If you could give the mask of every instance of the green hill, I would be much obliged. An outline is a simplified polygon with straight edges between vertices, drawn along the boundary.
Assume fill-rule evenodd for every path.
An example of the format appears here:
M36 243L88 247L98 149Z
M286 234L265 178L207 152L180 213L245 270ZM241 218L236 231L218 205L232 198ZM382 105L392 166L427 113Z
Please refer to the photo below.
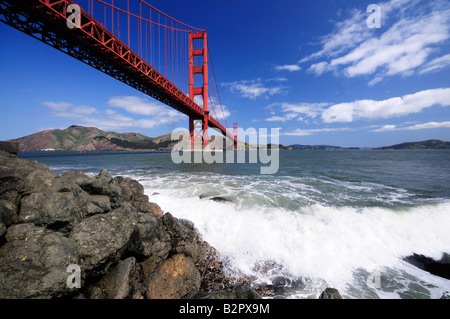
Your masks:
M439 140L425 140L427 141L415 142L410 142L398 144L390 146L386 146L378 148L376 149L431 149L450 149L450 142L443 141Z
M171 133L169 134L153 138L137 133L121 133L106 131L93 127L85 127L73 125L68 128L63 130L56 129L43 131L30 135L9 141L19 143L19 151L38 151L48 149L70 151L115 150L152 150L169 149L177 142L170 140Z

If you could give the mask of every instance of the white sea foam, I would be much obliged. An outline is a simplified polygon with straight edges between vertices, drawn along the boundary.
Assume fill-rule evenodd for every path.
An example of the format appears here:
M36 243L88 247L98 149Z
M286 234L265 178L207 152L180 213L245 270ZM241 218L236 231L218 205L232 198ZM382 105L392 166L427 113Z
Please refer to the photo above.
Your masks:
M285 189L276 194L269 193L270 183L252 180L248 184L237 178L215 183L206 176L168 176L149 179L140 179L148 195L166 212L171 212L174 216L192 220L206 241L218 249L226 263L229 274L252 276L257 282L270 283L277 276L284 276L293 280L302 279L306 284L292 296L298 297L315 296L326 286L334 286L350 297L370 297L397 298L419 293L414 288L421 287L428 292L428 297L435 297L445 291L450 291L450 281L433 276L402 261L402 257L417 253L439 259L443 252L450 252L450 202L411 205L401 208L334 206L305 201L300 205L284 205L281 201L301 201L306 192L321 192L310 184L284 180L279 186ZM227 204L219 203L197 197L203 193L213 196L218 195L232 198L234 202ZM382 287L372 289L367 286L367 279L375 273L384 278ZM190 178L187 183L181 184L182 177ZM403 198L406 191L398 191L398 196ZM158 196L152 196L153 192L159 192ZM394 194L394 189L388 191Z

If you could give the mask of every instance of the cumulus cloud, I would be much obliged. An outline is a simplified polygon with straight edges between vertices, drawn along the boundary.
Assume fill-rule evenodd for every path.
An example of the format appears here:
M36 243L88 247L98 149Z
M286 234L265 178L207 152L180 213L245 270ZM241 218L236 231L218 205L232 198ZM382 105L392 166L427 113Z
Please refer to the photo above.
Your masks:
M404 116L414 113L420 112L424 109L435 105L446 106L450 106L450 88L441 88L421 91L413 94L406 95L402 97L396 97L385 100L378 101L370 100L362 100L346 103L335 104L326 109L322 114L322 119L324 123L345 122L351 122L357 120L366 120L385 119Z
M366 24L367 14L362 10L356 10L352 12L350 18L336 23L334 31L320 39L322 49L298 61L302 63L311 62L308 71L318 76L328 72L349 77L377 74L377 78L371 81L370 85L376 84L382 77L398 75L406 76L418 73L421 74L442 68L449 64L449 57L445 56L440 59L429 61L432 53L450 38L450 4L446 1L432 2L412 0L392 0L380 4L383 24L381 29L369 29Z
M409 126L387 125L385 125L381 127L374 130L372 131L375 132L388 132L392 131L411 130L420 130L429 129L446 128L450 128L450 121L447 121L443 122L431 122L413 125Z
M62 118L70 119L71 123L75 122L80 125L87 126L94 126L106 130L116 130L134 128L151 129L165 124L171 125L180 120L186 119L186 116L181 113L162 104L133 96L111 97L106 103L110 108L101 112L94 107L83 105L77 106L67 102L55 102L47 101L42 103L52 111L52 116ZM124 115L118 112L117 108L129 114Z
M269 105L268 109L274 110L276 114L281 114L266 119L266 121L273 122L277 121L284 122L295 119L298 120L304 120L304 118L315 118L321 115L325 106L330 105L327 103L273 103Z
M41 103L46 106L52 110L57 112L61 112L65 111L69 108L73 106L71 103L65 102L59 102L45 101Z
M301 67L299 65L295 64L293 65L283 65L277 66L274 68L278 71L286 71L293 72L301 70Z
M227 83L222 83L222 85L230 89L230 91L241 96L245 98L254 99L261 97L267 98L272 95L284 93L286 89L284 86L266 86L260 78L255 80L244 80Z
M312 135L318 133L324 133L348 131L350 131L354 130L354 129L346 127L342 128L329 128L309 129L297 129L293 131L283 133L283 135L290 136L307 136Z

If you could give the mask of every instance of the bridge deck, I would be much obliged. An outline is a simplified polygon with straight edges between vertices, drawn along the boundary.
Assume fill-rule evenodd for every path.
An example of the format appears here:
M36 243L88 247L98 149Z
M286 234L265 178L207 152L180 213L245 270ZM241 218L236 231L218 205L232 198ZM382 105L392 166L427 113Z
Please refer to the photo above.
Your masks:
M202 119L205 113L203 109L143 59L107 30L104 26L89 15L81 8L80 26L70 29L67 24L67 20L70 15L67 11L68 6L75 3L70 0L0 0L0 21L5 23L59 50L97 69L183 113L195 119ZM224 136L233 139L232 134L225 129L217 120L210 116L208 126L219 130Z

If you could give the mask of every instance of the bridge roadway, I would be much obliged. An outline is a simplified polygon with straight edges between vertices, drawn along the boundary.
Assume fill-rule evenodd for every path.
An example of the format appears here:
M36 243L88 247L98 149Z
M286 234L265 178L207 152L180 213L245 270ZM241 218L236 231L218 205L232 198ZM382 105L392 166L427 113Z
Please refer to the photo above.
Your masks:
M233 135L206 111L198 105L188 96L173 84L142 58L121 41L81 8L80 24L70 29L67 22L72 12L67 13L67 7L76 3L71 0L0 0L0 21L5 23L43 42L132 87L189 116L193 120L204 120L205 114L208 118L208 126L217 129L225 136L233 140Z

